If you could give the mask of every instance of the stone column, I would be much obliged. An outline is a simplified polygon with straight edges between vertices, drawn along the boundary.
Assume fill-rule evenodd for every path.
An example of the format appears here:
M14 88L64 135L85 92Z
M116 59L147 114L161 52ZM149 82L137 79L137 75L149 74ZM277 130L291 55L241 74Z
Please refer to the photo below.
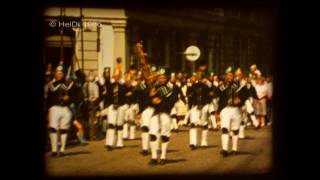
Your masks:
M122 60L123 67L122 72L123 73L127 70L125 69L127 61L125 58L126 58L126 48L125 44L126 40L125 33L125 28L126 24L124 20L123 22L114 22L112 23L114 34L114 57L113 61L115 62L115 61L119 56Z
M99 73L101 74L103 70L104 67L109 67L111 68L111 72L113 72L114 64L115 60L114 51L114 36L113 27L109 24L103 24L102 26L101 24L100 37L101 41L100 52L98 56L99 60L98 62L99 66Z
M168 35L165 40L165 65L166 67L170 67L170 40Z

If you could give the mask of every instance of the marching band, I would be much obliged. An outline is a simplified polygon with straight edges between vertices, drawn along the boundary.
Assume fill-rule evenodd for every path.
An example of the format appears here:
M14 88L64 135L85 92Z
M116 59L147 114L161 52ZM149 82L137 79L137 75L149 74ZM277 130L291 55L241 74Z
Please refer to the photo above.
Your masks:
M105 134L105 147L109 150L116 148L125 148L125 140L137 138L136 133L141 132L141 155L151 155L150 165L166 163L166 154L170 140L170 132L179 132L179 128L183 125L189 127L189 146L192 150L208 146L208 133L210 129L216 130L221 129L221 156L237 154L238 150L238 139L245 138L245 128L252 125L256 128L266 126L267 100L271 98L272 89L270 89L256 65L250 66L250 73L247 77L240 68L228 67L222 78L212 72L207 74L206 64L201 62L198 71L190 75L179 72L171 72L166 68L162 67L158 68L147 64L141 49L141 42L138 42L137 47L143 60L140 68L131 67L124 75L117 68L111 76L110 67L104 69L103 77L98 80L94 72L90 72L87 81L83 80L85 76L78 72L74 79L65 77L63 68L60 64L54 73L53 79L46 84L46 108L48 112L48 125L52 156L63 155L65 150L68 130L73 123L78 130L80 142L84 142L81 112L86 110L89 115L89 140L97 139L95 125L97 121L102 119L104 123L102 130ZM232 151L227 148L231 136ZM197 136L199 129L201 133L201 140L199 143ZM58 150L58 141L59 137L61 145ZM158 151L162 152L158 158ZM121 63L120 58L116 62Z

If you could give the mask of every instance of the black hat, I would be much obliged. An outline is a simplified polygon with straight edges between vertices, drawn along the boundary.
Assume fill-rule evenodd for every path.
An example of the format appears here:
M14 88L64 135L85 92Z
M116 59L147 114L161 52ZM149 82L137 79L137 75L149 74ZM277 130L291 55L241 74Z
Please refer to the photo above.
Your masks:
M153 63L150 68L150 71L153 72L157 71L157 68Z
M233 69L234 70L232 66L229 66L225 71L226 75L228 73L233 73Z
M55 71L58 72L64 72L64 66L62 65L60 65L56 67Z
M163 75L169 77L170 76L170 72L168 68L166 67L159 67L159 68L158 72L160 76Z
M170 77L172 78L176 76L176 73L175 72L171 72Z
M111 70L111 68L109 67L105 67L104 70L104 72L110 72Z

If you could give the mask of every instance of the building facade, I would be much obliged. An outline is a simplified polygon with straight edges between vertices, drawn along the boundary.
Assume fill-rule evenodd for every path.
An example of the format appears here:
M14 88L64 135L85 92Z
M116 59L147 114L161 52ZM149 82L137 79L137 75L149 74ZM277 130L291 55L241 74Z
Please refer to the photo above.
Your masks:
M130 65L136 64L138 60L135 49L135 43L139 40L143 40L148 61L159 66L166 66L175 71L182 71L189 72L194 69L199 61L207 61L209 71L222 74L227 66L241 67L246 70L254 62L264 73L271 74L274 55L273 43L274 37L273 31L274 25L271 17L267 13L256 10L235 8L231 9L216 8L208 9L181 9L177 10L171 9L119 9L97 8L69 8L53 7L46 10L44 27L45 31L44 62L57 62L62 58L68 64L74 64L86 71L91 70L96 70L101 74L104 67L115 67L115 59L119 57L123 59L123 71L127 70ZM189 45L195 45L199 47L201 52L200 58L194 63L187 61L183 53Z

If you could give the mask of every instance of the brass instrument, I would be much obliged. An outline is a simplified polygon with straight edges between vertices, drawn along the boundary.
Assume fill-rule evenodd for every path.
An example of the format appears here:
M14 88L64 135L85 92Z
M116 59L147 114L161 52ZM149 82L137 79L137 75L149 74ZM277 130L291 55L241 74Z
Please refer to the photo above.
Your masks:
M136 47L137 53L138 56L140 61L139 62L139 67L138 67L141 71L144 78L147 79L149 77L150 73L150 70L148 62L147 64L146 54L143 50L143 48L142 41L138 41L140 42L136 43Z

